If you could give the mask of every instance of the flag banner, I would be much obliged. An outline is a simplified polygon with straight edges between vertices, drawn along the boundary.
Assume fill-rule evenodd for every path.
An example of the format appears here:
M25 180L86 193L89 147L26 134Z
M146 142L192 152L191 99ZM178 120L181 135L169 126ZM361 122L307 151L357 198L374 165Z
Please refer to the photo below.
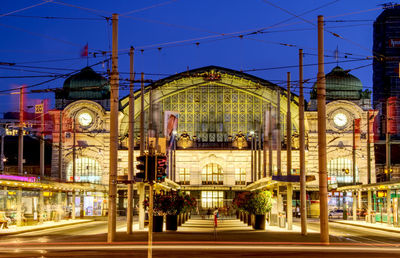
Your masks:
M353 128L354 132L355 142L353 148L356 149L357 149L358 146L360 146L360 130L361 132L360 128L361 118L357 118L359 119L354 119L354 130Z
M88 42L81 51L80 55L83 59L83 57L87 57L88 55Z
M275 151L276 150L278 145L277 141L278 135L279 132L277 123L278 121L277 116L277 112L276 108L272 108L271 111L270 117L270 121L272 129L272 147Z
M368 123L370 135L369 136L369 140L371 143L374 142L375 134L378 132L375 132L375 111L373 110L369 110L368 113L368 117L369 125Z
M387 106L387 114L388 118L387 125L387 132L390 134L397 134L397 111L396 113L397 105L397 97L389 97L387 101L388 101Z
M178 125L179 112L175 111L164 111L164 134L167 140L167 141L171 141L174 136L174 132L176 132Z

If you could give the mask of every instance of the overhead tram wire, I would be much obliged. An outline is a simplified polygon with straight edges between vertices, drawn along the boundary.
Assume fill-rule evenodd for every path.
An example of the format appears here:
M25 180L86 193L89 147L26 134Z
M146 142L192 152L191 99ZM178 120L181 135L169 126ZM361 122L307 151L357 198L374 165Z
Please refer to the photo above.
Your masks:
M143 8L137 9L123 13L124 14L119 14L122 15L126 15L139 12L151 9L162 6L167 5L174 2L179 1L177 0L171 0L169 1L168 1L152 5L152 6L145 7Z
M27 89L39 86L61 78L65 78L63 77L74 75L72 74L77 73L82 70L80 69L79 69L72 72L65 74L57 76L56 77L45 81L30 85L26 86L24 86L24 89ZM0 90L0 93L15 91L19 90L22 87L18 87L16 88L4 90ZM100 62L99 62L89 66L87 67L92 67L103 63L103 61L102 61Z
M8 15L8 17L25 18L41 19L54 20L71 20L90 21L102 21L106 18L98 18L80 17L70 17L52 16L42 16L24 15Z
M39 6L43 5L47 3L51 2L51 0L43 0L43 2L40 2L40 3L29 6L16 10L3 14L0 14L0 18L16 13L26 10Z

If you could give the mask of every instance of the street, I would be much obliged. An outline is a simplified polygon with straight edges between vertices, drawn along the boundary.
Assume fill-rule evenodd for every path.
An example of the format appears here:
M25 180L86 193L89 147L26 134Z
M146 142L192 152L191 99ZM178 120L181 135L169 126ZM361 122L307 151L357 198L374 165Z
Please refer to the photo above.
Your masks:
M343 225L336 223L330 223L331 246L319 246L319 222L310 220L308 224L309 232L308 236L301 236L298 230L298 222L295 222L293 232L275 227L269 227L264 231L256 231L238 220L221 220L215 233L211 220L192 220L187 222L175 232L168 232L154 233L153 252L153 257L220 257L224 256L243 257L306 257L311 255L329 257L363 257L367 256L382 257L400 257L399 240L400 234L378 230L367 229L356 226ZM147 254L147 231L136 231L131 235L125 235L125 222L121 220L117 222L117 242L112 244L106 243L107 221L95 221L82 224L42 230L8 236L0 237L0 257L29 257L33 256L52 257L65 257L69 256L86 257L112 257L131 255L144 258Z

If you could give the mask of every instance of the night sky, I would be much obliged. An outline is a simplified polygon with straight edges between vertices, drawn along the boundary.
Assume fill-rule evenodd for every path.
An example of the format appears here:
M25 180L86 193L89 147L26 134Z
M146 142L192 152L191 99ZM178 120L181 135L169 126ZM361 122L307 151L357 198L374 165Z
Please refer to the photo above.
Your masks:
M297 86L298 72L298 48L304 49L304 78L310 80L305 91L309 92L317 73L317 15L324 15L326 22L325 43L326 59L325 72L328 73L336 64L334 50L339 49L339 65L346 69L354 69L351 73L361 79L365 89L372 89L372 26L375 19L382 11L384 1L338 0L306 0L300 1L254 0L246 1L232 0L212 1L175 0L165 1L93 0L77 1L3 0L0 11L0 84L0 113L18 109L18 95L12 95L9 90L17 88L21 85L33 86L28 90L61 88L66 75L83 68L88 64L93 66L94 70L106 74L111 46L111 23L109 19L114 12L120 14L119 27L119 68L121 80L128 79L129 65L128 51L131 46L135 47L135 72L139 73L144 72L147 79L155 80L190 69L211 65L215 65L246 72L285 87L286 72L292 72L294 92L298 92ZM40 98L49 98L54 104L54 93L26 95L31 103ZM81 58L80 53L87 42L89 47L89 58ZM123 82L119 96L126 96L128 92ZM36 86L33 85L49 80L49 82ZM16 63L11 66L3 63ZM334 32L343 38L334 36Z

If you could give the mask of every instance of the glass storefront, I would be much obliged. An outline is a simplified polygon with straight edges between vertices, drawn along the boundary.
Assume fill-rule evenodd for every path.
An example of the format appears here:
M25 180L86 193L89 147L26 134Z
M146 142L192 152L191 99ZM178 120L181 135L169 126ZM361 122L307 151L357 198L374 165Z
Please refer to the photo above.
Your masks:
M201 202L202 208L208 208L223 207L224 205L224 192L222 191L202 191L201 194Z

